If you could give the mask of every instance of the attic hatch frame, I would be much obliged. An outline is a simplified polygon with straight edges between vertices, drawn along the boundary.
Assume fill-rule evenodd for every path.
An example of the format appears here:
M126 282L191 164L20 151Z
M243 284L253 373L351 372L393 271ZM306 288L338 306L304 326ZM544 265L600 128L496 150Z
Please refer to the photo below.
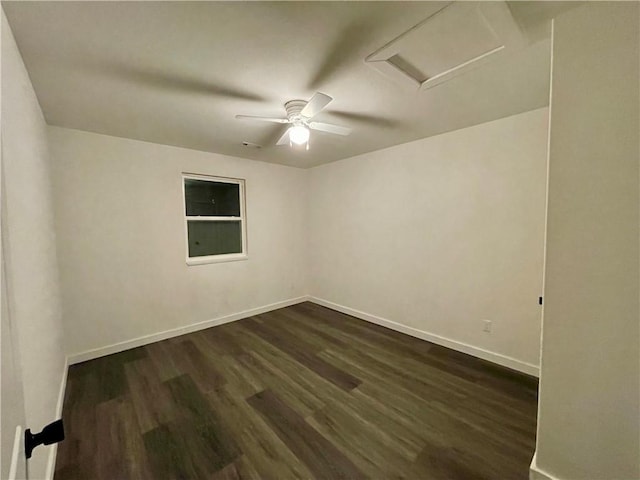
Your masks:
M422 90L431 88L478 67L483 64L505 53L521 48L526 44L525 39L511 13L507 4L503 2L453 2L449 3L372 54L365 58L365 62L386 76L391 78L406 86ZM478 55L474 55L461 63L429 77L402 55L403 51L407 46L420 41L434 21L452 21L474 13L485 28L485 32L493 34L497 42L494 47Z

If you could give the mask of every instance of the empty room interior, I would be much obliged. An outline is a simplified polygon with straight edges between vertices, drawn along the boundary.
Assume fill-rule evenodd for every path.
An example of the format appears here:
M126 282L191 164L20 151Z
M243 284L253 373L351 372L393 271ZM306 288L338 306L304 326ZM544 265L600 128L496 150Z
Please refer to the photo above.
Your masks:
M640 480L640 168L640 2L553 2L547 1L423 2L2 1L1 48L1 479L291 479Z

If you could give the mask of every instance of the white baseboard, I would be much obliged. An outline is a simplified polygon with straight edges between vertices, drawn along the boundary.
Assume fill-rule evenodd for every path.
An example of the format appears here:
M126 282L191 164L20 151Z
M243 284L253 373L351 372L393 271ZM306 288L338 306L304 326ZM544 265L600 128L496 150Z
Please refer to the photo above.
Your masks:
M483 359L539 378L539 366L522 361L461 342L401 324L393 321L360 311L316 297L310 296L308 300L319 305L324 306L378 325L406 334Z
M74 354L68 356L68 363L71 365L127 350L170 338L186 334L253 316L300 303L309 300L308 295L299 297L259 307L201 322L144 336L110 345Z
M8 480L16 480L18 468L18 464L21 454L24 459L23 427L21 425L17 425L15 430L13 447L8 476Z
M65 395L68 373L69 360L67 356L65 361L61 383L57 402L55 420L62 418L62 413ZM52 480L54 475L58 444L54 444L49 447L49 456L48 458L45 479Z
M530 466L529 476L529 480L561 480L557 477L556 477L541 469L537 465L537 457L536 453L534 453Z

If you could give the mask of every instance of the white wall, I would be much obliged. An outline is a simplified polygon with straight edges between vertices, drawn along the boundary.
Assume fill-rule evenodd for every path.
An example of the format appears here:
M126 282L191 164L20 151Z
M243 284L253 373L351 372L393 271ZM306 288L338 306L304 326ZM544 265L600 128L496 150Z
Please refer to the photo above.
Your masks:
M54 224L49 159L45 122L27 73L3 11L2 16L2 159L4 172L3 246L7 270L8 305L20 348L19 356L23 383L18 379L15 385L23 384L27 426L36 432L55 419L57 402L64 369L64 359L58 273L55 246ZM45 476L47 458L51 447L38 447L29 464L30 478L39 479ZM4 435L2 449L11 448L11 442L6 445ZM3 391L3 401L7 392Z
M639 265L638 242L640 133L639 60L640 55L639 6L637 2L622 3L607 2L589 4L561 15L555 21L554 35L547 249L542 361L538 427L537 468L561 479L640 479L640 422Z
M49 136L54 165L55 201L67 348L71 355L157 333L299 297L307 293L305 209L306 187L305 170L295 168L60 128L50 127ZM214 175L246 179L249 260L188 267L185 262L185 234L183 222L182 172Z
M514 116L317 167L311 170L309 247L311 294L316 297L425 332L473 346L469 351L531 373L536 373L539 359L540 314L538 298L541 294L546 176L548 108L544 108ZM489 334L482 331L484 318L493 321L493 332Z

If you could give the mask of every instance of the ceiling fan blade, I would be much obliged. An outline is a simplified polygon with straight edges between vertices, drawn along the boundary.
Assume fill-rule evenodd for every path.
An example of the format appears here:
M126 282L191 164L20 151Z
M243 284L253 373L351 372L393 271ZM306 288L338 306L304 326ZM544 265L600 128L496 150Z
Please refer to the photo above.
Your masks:
M277 145L286 145L290 143L289 134L290 129L287 129L283 135L280 138L276 144Z
M327 95L320 92L316 92L303 109L301 110L300 114L307 118L311 118L315 116L331 102L333 98Z
M268 117L255 116L241 115L236 115L235 118L238 119L245 119L258 121L262 121L274 123L284 124L289 123L288 119Z
M345 136L349 135L353 130L350 128L327 123L317 122L310 122L308 125L310 129Z

